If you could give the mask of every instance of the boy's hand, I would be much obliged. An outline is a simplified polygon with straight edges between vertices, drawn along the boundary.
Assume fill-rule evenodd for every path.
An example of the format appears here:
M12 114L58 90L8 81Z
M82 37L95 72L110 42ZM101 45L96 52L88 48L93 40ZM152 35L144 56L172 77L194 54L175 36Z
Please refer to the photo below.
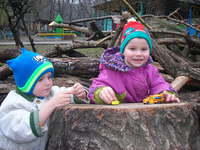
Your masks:
M112 102L113 101L118 99L116 98L114 90L110 87L104 87L100 93L99 92L99 97L107 104L111 104Z
M87 93L83 86L84 85L82 85L79 83L75 83L72 88L73 88L73 94L77 97L81 99L85 99L87 97Z
M54 95L54 96L49 102L55 107L61 107L71 103L71 100L73 92L72 90L68 91L61 91Z
M165 101L168 102L180 102L180 99L174 94L167 91L165 91L163 92L165 99Z

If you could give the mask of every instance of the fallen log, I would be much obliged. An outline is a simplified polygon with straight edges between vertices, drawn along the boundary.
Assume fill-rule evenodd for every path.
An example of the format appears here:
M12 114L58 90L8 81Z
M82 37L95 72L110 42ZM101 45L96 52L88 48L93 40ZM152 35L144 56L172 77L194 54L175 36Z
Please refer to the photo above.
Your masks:
M58 52L60 56L61 55L64 54L66 55L70 55L70 51L74 50L72 49L88 48L96 48L100 47L105 48L107 47L107 44L96 41L87 41L79 40L75 40L71 42L64 46L58 45L55 46L55 48L45 53L45 56L48 57L58 57ZM59 50L58 48L59 46Z
M6 64L0 67L0 80L5 80L9 77L8 76L12 75L12 72Z
M81 105L68 105L62 109L55 112L50 120L49 135L47 150L53 150L70 149L72 150L85 149L114 150L128 150L132 149L137 150L150 150L154 149L171 150L179 149L190 150L198 150L200 142L199 140L200 136L199 127L199 119L198 114L199 104L187 103L162 104L146 105L140 103L135 104L121 104L116 106L110 105L87 105L89 104Z
M53 64L55 68L55 72L56 76L72 75L85 78L89 78L97 76L99 71L98 68L99 63L98 59L94 58L83 57L81 58L52 58L50 59Z
M20 50L19 49L15 49L13 48L11 49L1 49L0 52L0 62L4 63L8 60L16 57L20 54Z

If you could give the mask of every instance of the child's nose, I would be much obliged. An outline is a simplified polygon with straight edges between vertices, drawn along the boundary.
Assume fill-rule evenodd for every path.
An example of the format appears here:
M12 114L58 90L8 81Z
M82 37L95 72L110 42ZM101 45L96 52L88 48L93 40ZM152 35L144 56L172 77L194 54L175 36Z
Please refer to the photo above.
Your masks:
M141 50L137 50L136 53L136 55L141 55L142 53L142 51Z

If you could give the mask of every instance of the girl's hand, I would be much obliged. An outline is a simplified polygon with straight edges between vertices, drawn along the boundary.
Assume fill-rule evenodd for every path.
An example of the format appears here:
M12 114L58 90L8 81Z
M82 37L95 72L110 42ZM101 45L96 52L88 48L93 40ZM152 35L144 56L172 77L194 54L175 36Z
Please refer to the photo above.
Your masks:
M100 93L99 92L99 97L107 104L111 104L113 100L117 100L117 98L116 98L114 90L110 87L104 87Z
M84 85L82 85L79 83L75 83L72 88L73 88L73 94L76 96L81 99L85 99L87 97L87 93L83 86Z
M174 94L167 91L165 91L163 92L166 102L180 102L180 99Z

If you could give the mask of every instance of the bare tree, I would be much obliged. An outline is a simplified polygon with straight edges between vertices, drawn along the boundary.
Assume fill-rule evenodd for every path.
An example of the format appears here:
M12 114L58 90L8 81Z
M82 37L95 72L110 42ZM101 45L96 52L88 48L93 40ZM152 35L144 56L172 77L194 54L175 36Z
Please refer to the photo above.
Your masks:
M6 0L2 2L0 4L1 7L5 12L7 16L9 23L10 30L12 31L14 38L17 47L24 47L24 46L20 38L20 32L19 34L20 29L23 29L28 37L31 44L33 50L36 51L33 41L33 40L30 35L24 19L26 13L30 12L33 0ZM21 21L22 25L20 23Z

